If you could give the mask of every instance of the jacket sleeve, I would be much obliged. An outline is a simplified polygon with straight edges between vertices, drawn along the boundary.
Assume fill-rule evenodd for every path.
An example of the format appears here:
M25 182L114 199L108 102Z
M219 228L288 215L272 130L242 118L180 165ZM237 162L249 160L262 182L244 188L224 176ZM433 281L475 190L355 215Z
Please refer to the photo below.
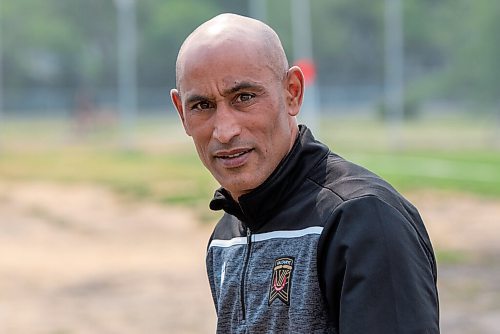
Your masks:
M205 261L207 274L208 279L211 293L215 308L216 314L218 311L218 303L217 292L215 286L215 282L214 263L213 254L210 248L210 245L214 237L215 231L211 234L207 246L206 257Z
M366 196L345 202L334 211L324 230L318 249L319 279L329 310L330 317L340 334L371 333L396 334L439 333L438 317L438 301L434 268L434 260L431 246L423 240L412 223L393 207L374 196Z

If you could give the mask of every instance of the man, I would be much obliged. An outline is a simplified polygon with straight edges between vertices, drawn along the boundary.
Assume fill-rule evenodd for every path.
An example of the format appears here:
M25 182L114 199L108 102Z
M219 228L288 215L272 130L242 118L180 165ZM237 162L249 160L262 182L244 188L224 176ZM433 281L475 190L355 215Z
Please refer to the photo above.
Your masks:
M171 97L187 134L192 137L201 161L221 185L210 204L211 209L225 212L211 236L206 259L209 280L218 318L217 333L385 333L438 333L438 302L436 286L436 265L431 244L422 221L415 208L388 184L372 173L341 158L315 139L305 125L297 125L296 118L303 100L304 78L299 67L289 67L280 40L271 28L256 20L232 14L222 14L202 24L186 39L179 52L176 67L176 89L171 90Z

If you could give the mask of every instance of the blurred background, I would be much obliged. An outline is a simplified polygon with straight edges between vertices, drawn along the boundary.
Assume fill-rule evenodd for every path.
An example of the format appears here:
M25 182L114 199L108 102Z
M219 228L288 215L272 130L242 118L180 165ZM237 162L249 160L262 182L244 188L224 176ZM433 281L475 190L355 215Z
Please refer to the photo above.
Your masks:
M317 136L338 153L380 174L418 206L430 233L438 258L442 333L498 333L500 318L500 149L500 1L481 0L213 0L0 0L0 333L53 334L92 333L214 333L215 316L204 267L205 246L219 214L209 212L208 203L217 185L200 162L170 103L169 90L175 86L175 60L181 43L196 26L218 13L232 12L259 18L278 31L290 61L302 67L307 77L306 97L300 120L311 126Z

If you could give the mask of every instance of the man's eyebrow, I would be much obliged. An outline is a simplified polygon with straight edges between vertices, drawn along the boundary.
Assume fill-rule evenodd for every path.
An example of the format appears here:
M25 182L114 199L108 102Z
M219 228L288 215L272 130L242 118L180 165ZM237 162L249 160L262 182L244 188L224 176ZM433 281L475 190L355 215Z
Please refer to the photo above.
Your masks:
M248 81L244 81L238 83L222 92L223 96L225 96L230 95L242 90L248 89L257 90L261 90L265 88L261 85L253 82ZM189 96L186 99L186 104L190 104L201 101L207 101L211 99L209 97L197 94L194 94Z
M190 95L186 100L186 104L190 104L195 102L204 101L208 100L209 99L205 96L200 95L196 94L194 95Z
M263 86L259 84L252 82L244 81L238 83L232 87L224 91L223 90L223 95L229 95L239 91L242 90L248 89L259 90L263 89Z

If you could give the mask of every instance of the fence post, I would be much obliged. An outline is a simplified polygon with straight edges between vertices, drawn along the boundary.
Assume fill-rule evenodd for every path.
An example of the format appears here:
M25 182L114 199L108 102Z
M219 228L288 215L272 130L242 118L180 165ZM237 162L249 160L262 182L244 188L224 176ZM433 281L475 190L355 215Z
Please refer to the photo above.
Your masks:
M390 146L394 149L401 149L404 145L402 135L402 127L404 119L404 66L403 43L403 24L402 5L401 0L385 0L385 16L384 20L385 30L385 107L389 130Z
M135 0L114 0L117 7L118 50L117 54L118 58L118 103L119 107L122 136L122 144L123 148L128 149L132 148L134 144L133 134L137 116L137 80L136 75L137 41L136 15Z

